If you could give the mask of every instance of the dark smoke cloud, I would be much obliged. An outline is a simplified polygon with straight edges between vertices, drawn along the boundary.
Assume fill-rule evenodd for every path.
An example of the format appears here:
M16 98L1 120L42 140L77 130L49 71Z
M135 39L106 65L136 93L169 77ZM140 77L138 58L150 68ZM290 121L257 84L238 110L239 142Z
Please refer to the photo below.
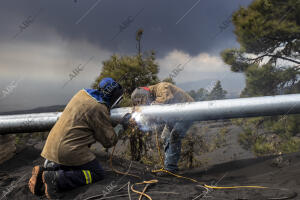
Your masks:
M214 35L220 31L219 26L240 6L246 6L252 1L248 0L218 0L174 1L170 0L166 1L156 0L149 1L143 0L95 0L61 1L57 0L47 1L39 1L35 0L25 1L5 0L1 2L1 32L0 39L5 40L16 33L12 31L20 25L28 16L32 15L42 8L44 9L37 18L35 23L40 27L40 30L36 30L27 35L26 40L44 40L43 35L43 28L54 30L66 40L71 40L83 39L89 42L100 46L113 52L118 50L118 45L122 45L122 50L126 52L135 52L135 31L139 28L144 28L143 50L155 49L161 57L166 53L174 49L179 49L192 55L195 55L202 52L213 52L221 46L224 41L234 39L232 28L228 27L228 30L224 30L216 39L212 39ZM133 20L112 42L111 40L120 30L120 26L131 18L138 14Z
M16 87L0 103L0 111L23 109L67 103L74 93L84 87L89 87L101 70L101 62L107 59L114 53L125 55L137 54L135 32L140 28L144 29L144 34L142 40L142 51L155 50L161 68L160 77L165 78L179 63L184 63L187 56L195 57L177 77L175 81L186 89L204 87L213 80L220 78L220 74L227 73L226 80L226 89L239 90L243 87L243 79L241 75L229 72L229 68L224 65L219 57L220 51L226 48L238 46L233 33L233 26L228 20L233 11L242 6L246 6L252 1L248 0L190 0L186 1L162 0L62 0L28 0L24 1L10 0L1 0L0 7L0 94L13 82L23 76L23 81ZM90 65L65 87L61 88L67 80L71 72L79 65L85 63L91 56L95 56ZM220 33L214 38L219 31Z

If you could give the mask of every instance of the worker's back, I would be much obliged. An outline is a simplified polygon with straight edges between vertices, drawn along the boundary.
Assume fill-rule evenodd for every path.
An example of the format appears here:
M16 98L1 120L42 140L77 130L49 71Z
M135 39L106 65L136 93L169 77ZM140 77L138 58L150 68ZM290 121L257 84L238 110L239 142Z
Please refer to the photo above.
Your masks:
M41 155L47 159L63 165L74 166L81 165L90 161L96 157L94 155L90 150L88 146L97 141L101 142L104 147L109 147L116 143L117 139L109 120L109 113L107 107L103 104L99 103L84 90L80 90L70 101L64 110L61 116L50 132Z
M181 103L186 102L194 102L194 99L182 89L170 83L166 82L162 82L155 85L149 86L150 91L153 96L154 94L154 103L165 104Z

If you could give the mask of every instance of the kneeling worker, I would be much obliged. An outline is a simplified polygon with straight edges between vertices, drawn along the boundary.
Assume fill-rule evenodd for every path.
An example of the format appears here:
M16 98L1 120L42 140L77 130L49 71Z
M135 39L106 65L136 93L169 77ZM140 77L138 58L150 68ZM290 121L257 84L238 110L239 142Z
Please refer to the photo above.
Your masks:
M101 143L106 148L110 148L116 144L120 136L124 131L124 127L120 124L113 128L110 118L109 110L122 100L123 92L122 86L111 78L103 78L99 84L99 89L84 89L79 91L70 101L65 108L61 116L50 132L45 145L41 154L46 160L43 166L35 166L32 171L32 176L28 183L30 191L34 194L39 195L43 195L43 188L48 199L54 199L59 197L59 192L71 189L101 180L104 176L104 171L94 155L90 150L90 146L97 141ZM122 124L127 127L130 116L123 117Z
M189 102L193 102L194 100L192 97L181 89L170 83L166 82L162 82L155 85L150 86L146 87L140 87L135 89L131 95L131 99L134 105L142 105L165 104L169 104ZM164 168L170 172L175 173L179 170L178 167L178 162L180 157L181 149L181 141L184 137L187 131L191 124L190 122L169 122L164 124L165 125L161 136L163 140L165 155ZM159 173L156 175L164 175L164 173Z

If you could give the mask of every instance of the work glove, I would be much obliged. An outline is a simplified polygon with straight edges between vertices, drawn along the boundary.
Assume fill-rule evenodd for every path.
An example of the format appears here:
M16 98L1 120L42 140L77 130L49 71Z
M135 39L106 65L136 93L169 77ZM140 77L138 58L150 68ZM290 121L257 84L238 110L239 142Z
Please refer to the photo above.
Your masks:
M120 139L125 131L124 132L124 128L122 124L118 124L118 125L114 127L114 130L118 138L119 139Z
M127 129L128 128L130 124L130 120L132 116L132 114L130 113L128 113L124 115L121 121L121 125L122 124L124 129Z

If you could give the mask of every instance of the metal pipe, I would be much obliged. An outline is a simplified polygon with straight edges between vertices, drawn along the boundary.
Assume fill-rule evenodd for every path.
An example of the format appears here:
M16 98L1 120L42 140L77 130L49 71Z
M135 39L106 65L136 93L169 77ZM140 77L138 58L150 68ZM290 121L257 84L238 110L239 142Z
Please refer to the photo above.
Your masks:
M257 97L233 99L218 100L197 102L174 104L161 105L145 106L141 106L134 109L130 108L118 108L111 111L111 120L120 121L123 115L131 110L135 110L140 113L146 118L152 120L169 122L167 121L200 121L224 119L263 116L281 115L288 114L296 114L300 113L300 94L292 94L288 95L269 96L261 97Z
M50 117L57 117L61 115L61 112L47 112L43 113L39 113L25 114L8 115L0 115L0 120L5 119L10 119L23 118L27 119L29 118L33 118Z
M0 135L15 133L25 133L38 132L47 131L51 129L58 119L60 117L61 113L56 112L54 113L45 113L31 114L13 115L9 115L1 116L0 121Z
M248 117L293 114L300 114L300 94L291 94L289 95L284 95L260 97L233 99L219 100L198 102L174 104L133 107L119 108L111 110L111 119L114 121L120 121L125 114L134 112L142 115L144 119L151 120L168 122L171 121L199 121L223 119ZM59 117L61 113L41 113L39 114L1 116L0 121L0 134L43 131L52 129L51 128Z

